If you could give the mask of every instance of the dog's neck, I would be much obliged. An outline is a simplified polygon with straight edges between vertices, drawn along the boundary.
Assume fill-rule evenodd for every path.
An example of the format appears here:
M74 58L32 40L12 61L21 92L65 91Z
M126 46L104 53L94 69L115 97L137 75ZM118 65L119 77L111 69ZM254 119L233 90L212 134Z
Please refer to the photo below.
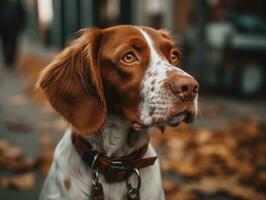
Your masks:
M119 157L127 155L138 149L139 149L149 142L149 138L148 131L146 130L135 132L132 133L131 128L129 122L119 116L111 115L108 119L102 131L95 135L91 136L86 136L85 139L92 145L95 150L102 152L107 156L112 157ZM130 134L137 134L133 136L135 141L131 142Z

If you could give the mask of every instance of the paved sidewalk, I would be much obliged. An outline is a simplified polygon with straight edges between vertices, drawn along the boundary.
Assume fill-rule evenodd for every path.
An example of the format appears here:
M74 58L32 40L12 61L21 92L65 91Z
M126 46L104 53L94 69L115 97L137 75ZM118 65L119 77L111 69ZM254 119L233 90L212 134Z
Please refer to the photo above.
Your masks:
M29 69L28 66L20 66L15 70L8 70L4 68L1 59L1 54L0 56L0 135L0 140L8 140L11 145L13 146L22 148L25 156L34 156L32 157L40 156L42 152L41 143L43 131L40 127L44 126L47 123L52 123L59 118L58 116L53 114L48 114L43 111L44 107L42 106L28 95L32 84L33 78L24 73L29 73ZM35 187L24 191L14 190L0 187L0 199L7 200L15 200L19 199L36 200L44 180L44 175L38 170L33 170L36 174L37 179ZM30 45L29 41L25 40L22 43L21 54L19 60L19 65L28 65L27 60L32 59L37 63L39 58L48 62L50 58L54 55L56 51L47 52L39 45ZM0 177L6 177L15 176L18 174L5 169L0 169ZM50 135L53 139L55 145L63 133L54 133ZM40 69L33 70L33 74ZM32 63L33 66L36 63Z

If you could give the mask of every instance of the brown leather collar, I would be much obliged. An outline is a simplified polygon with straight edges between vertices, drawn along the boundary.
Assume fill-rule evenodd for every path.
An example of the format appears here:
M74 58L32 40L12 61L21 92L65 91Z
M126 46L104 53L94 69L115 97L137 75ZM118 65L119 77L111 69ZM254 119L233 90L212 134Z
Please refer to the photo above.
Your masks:
M144 168L148 166L153 165L157 157L142 158L147 151L148 145L146 145L140 149L127 156L122 157L113 159L104 155L98 151L92 149L91 145L78 135L74 133L72 135L72 142L76 150L81 157L83 161L91 167L95 167L94 166L98 167L100 173L104 175L106 182L117 182L122 181L126 179L133 173L134 169L139 169Z

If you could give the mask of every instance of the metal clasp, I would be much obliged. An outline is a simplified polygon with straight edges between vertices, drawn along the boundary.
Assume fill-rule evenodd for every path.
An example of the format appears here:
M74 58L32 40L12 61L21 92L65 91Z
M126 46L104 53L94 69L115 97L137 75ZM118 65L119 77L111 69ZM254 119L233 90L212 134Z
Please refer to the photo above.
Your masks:
M98 182L99 173L99 169L96 165L97 160L98 158L101 154L99 151L94 157L91 167L92 171L92 177L93 185L96 185Z
M133 171L132 175L127 179L128 195L128 199L131 200L139 200L140 198L139 192L141 185L141 179L139 170L136 168L134 168ZM133 188L133 185L130 180L130 177L134 177L135 176L137 177L136 182L137 183L134 183L135 188L134 186Z
M107 182L112 182L114 181L118 171L128 171L129 169L125 166L123 162L119 161L112 161L108 168L106 173L105 178Z
M99 169L97 165L96 167L96 163L98 158L100 154L101 153L97 153L94 157L91 168L92 168L92 183L91 194L90 199L93 200L103 200L104 198L103 188L101 184L101 183L98 182L99 174Z

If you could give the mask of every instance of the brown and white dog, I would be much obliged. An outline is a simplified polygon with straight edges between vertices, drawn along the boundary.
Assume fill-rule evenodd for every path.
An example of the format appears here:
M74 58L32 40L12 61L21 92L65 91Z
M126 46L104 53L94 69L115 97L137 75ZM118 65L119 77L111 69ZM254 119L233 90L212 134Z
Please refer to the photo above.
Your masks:
M180 62L180 52L167 32L146 27L124 25L103 29L86 29L81 32L81 36L73 41L67 48L56 57L52 63L43 70L38 80L37 87L41 88L51 104L67 121L72 126L66 132L56 148L52 165L39 199L70 199L89 200L92 184L92 172L90 167L83 161L73 145L71 138L74 133L80 136L96 150L108 158L118 158L132 154L144 146L148 145L144 158L156 156L154 149L149 143L148 127L157 127L161 129L167 125L176 126L181 122L192 122L197 112L198 83L194 78L179 68ZM157 159L153 165L140 169L142 184L140 190L140 199L145 200L165 199L161 181L160 167ZM128 190L125 181L110 183L106 182L104 176L100 173L99 180L103 187L105 199L115 200L126 199ZM130 141L129 134L133 128L137 137L133 137L135 141Z

